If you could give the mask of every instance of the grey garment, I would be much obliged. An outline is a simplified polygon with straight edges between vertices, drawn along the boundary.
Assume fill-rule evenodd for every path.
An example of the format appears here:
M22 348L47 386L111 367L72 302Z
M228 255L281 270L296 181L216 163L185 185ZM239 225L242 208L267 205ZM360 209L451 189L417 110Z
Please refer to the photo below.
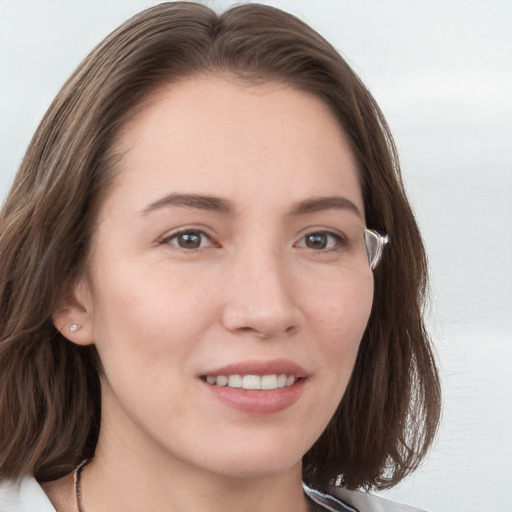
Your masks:
M303 488L306 495L319 512L426 512L426 511L406 505L400 504L372 494L355 490L349 490L343 487L329 486L327 493L312 489L303 483Z
M306 496L318 512L359 512L358 510L350 506L333 496L329 495L308 487L307 485L303 483L304 492Z

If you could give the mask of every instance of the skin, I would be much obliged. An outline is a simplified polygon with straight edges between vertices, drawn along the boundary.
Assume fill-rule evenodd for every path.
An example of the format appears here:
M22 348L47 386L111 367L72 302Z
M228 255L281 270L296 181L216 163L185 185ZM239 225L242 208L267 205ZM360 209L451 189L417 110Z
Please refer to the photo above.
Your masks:
M370 312L373 295L373 281L362 242L365 210L355 162L342 130L320 99L280 84L249 86L229 77L199 76L173 85L155 95L147 108L124 130L116 148L122 156L116 181L101 207L88 265L88 272L70 292L54 316L55 324L73 342L81 345L96 344L102 363L102 424L96 457L83 472L83 497L87 512L120 511L308 511L301 487L301 459L327 425L345 391ZM200 377L212 369L249 360L266 361L285 358L306 370L299 398L279 412L264 414L241 411L219 400ZM59 510L75 510L69 477L44 487ZM229 211L200 207L188 199L176 205L176 194L208 195L229 204ZM192 229L200 248L181 247L176 233ZM311 244L307 234L320 232L327 246ZM318 202L307 210L304 202L334 196L339 199ZM72 323L82 327L71 334Z

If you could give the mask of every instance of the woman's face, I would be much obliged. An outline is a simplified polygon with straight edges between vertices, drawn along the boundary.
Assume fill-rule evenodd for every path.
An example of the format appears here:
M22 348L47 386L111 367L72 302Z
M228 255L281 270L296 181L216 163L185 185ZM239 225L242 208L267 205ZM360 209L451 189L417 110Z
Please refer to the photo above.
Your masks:
M121 156L117 180L102 206L92 246L88 277L75 288L82 330L68 336L78 343L95 343L104 368L102 432L100 440L113 450L129 448L142 458L151 457L223 475L252 476L275 474L300 466L300 460L326 427L345 391L371 307L374 286L363 243L364 209L355 162L344 135L328 109L318 98L285 86L272 84L252 86L211 75L187 80L158 93L151 104L124 130L117 148Z

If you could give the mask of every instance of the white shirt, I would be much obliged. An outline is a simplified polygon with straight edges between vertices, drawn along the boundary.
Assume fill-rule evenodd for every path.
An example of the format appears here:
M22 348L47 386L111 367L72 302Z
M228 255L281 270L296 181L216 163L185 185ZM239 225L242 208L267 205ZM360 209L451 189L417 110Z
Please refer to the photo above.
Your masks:
M27 476L18 482L8 481L4 481L0 482L0 512L57 512L43 490L34 478Z
M341 508L343 503L353 508L358 512L424 512L419 509L399 504L383 498L359 491L351 491L341 488L332 488L332 496L321 493L304 486L305 491L312 501L324 507L326 511L335 512L342 510L350 510L345 507ZM0 482L0 512L57 512L43 490L33 477L28 476L17 482L7 481ZM336 500L342 500L342 505Z

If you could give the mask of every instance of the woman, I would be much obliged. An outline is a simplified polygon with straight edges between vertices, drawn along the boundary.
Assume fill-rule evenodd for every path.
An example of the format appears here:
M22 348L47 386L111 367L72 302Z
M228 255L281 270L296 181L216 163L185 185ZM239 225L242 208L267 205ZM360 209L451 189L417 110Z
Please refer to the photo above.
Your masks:
M55 99L31 142L0 216L1 375L0 510L10 511L225 510L249 511L412 510L356 490L383 489L395 485L418 466L433 441L439 417L440 399L437 372L421 313L426 284L426 261L420 235L403 190L391 134L374 100L345 62L326 41L299 20L276 9L255 5L236 7L219 16L198 3L165 3L138 14L106 38L83 62Z

